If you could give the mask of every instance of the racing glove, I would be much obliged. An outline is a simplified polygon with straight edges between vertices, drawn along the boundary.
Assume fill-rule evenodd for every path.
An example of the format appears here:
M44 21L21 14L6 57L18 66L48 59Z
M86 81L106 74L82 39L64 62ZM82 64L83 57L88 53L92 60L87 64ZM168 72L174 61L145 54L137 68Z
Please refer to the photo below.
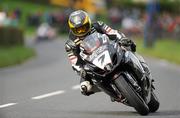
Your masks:
M87 74L85 70L82 68L81 69L79 73L82 78L86 78L86 74Z
M130 48L132 52L136 52L136 45L132 40L125 38L121 40L120 41L120 45L126 47L130 47Z

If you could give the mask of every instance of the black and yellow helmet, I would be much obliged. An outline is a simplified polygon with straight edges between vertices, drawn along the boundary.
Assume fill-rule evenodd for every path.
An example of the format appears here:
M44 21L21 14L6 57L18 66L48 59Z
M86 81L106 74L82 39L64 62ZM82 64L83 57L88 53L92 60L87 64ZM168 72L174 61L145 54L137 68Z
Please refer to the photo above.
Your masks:
M77 10L77 11L72 12L69 17L68 22L69 27L73 34L77 36L83 36L85 35L90 31L91 27L91 22L90 18L86 12L81 10Z

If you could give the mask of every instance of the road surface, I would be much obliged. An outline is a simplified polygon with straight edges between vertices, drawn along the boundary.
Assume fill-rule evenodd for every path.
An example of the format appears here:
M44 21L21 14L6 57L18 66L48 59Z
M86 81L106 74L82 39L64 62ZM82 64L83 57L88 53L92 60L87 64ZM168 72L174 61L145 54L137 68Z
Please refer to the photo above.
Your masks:
M88 97L81 95L78 84L79 84L79 80L77 75L72 71L70 64L67 60L67 56L65 52L64 47L65 40L56 40L52 41L48 41L32 45L37 51L37 56L31 59L20 65L6 68L0 69L0 118L133 118L137 118L141 117L150 118L180 118L180 67L166 62L161 60L151 59L146 58L147 61L152 71L155 81L156 91L157 95L160 100L160 107L158 112L149 114L148 116L141 116L135 112L135 110L122 104L114 102L111 102L109 97L103 93L97 93L92 95Z

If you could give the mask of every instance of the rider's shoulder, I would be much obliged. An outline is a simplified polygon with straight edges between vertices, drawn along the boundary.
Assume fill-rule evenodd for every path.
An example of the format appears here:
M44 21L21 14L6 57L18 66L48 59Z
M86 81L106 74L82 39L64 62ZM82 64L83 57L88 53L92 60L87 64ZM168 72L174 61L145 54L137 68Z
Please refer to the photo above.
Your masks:
M76 44L70 39L69 39L65 42L65 46L66 50L70 50L75 48L76 46Z
M72 44L74 42L70 39L69 39L67 40L66 40L65 44L68 45Z
M103 26L104 24L104 22L102 21L95 21L94 23L93 21L93 26Z

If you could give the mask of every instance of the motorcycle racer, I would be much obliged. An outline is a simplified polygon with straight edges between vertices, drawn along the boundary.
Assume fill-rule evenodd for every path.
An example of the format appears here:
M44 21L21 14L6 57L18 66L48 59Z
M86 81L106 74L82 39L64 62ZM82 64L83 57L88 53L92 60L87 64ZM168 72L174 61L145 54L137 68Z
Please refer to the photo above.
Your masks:
M81 77L80 82L80 89L82 94L88 96L100 90L94 87L92 82L91 80L91 76L89 75L88 74L84 68L85 63L81 58L79 54L80 52L80 45L84 38L89 35L95 32L101 33L102 34L106 34L109 38L111 40L117 40L121 46L122 47L124 47L124 50L129 50L133 52L136 56L138 61L141 63L141 67L139 69L139 66L134 63L133 64L133 60L126 60L126 57L124 62L134 70L141 77L139 78L143 78L145 73L148 75L149 80L152 78L148 67L147 64L141 56L136 53L136 45L133 41L129 39L121 32L113 29L101 21L97 21L92 23L90 18L86 12L82 10L78 10L71 13L68 20L69 30L70 28L69 36L69 40L66 41L65 45L65 49L72 66L73 70L77 72L80 76Z

